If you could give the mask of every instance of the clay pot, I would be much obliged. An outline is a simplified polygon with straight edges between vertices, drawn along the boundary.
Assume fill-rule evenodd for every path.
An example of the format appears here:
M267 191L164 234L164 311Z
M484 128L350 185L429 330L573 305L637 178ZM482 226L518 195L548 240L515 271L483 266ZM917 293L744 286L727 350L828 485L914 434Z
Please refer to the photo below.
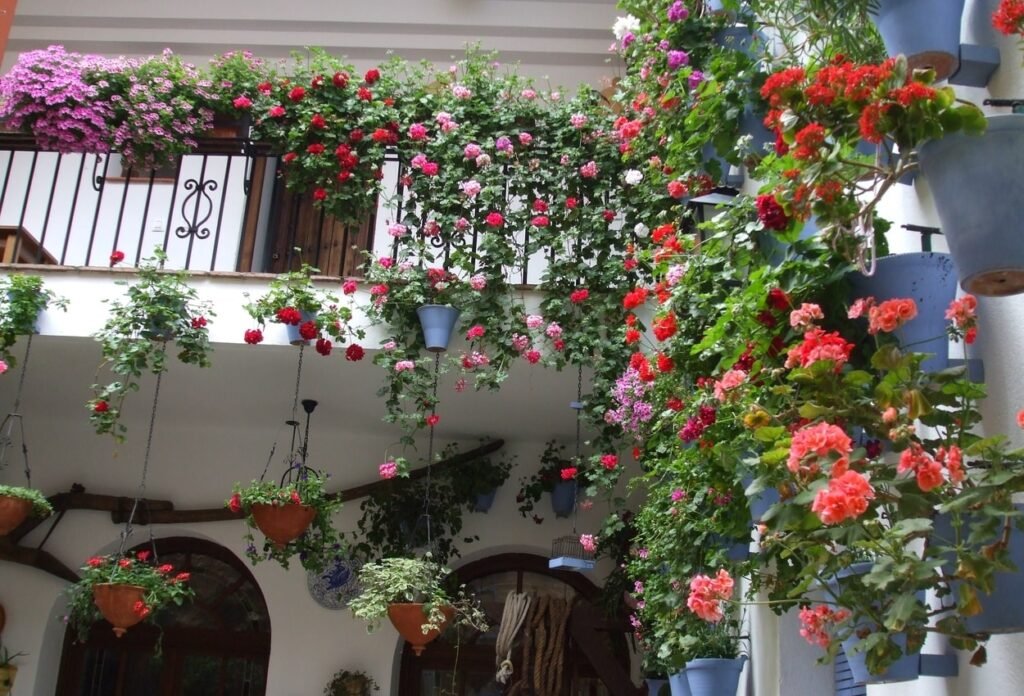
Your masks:
M115 635L119 638L123 636L127 629L142 621L143 617L134 610L137 602L143 601L145 592L144 587L133 585L105 583L92 586L95 604L105 619L112 624Z
M424 634L421 627L427 620L422 603L401 603L389 605L388 610L389 618L402 637L411 644L414 653L418 656L422 653L426 645L436 639L440 634L440 630L431 630ZM441 625L441 629L453 620L455 613L454 608L450 606L440 607L446 618Z
M7 696L10 694L14 684L15 678L18 668L13 665L9 665L4 667L0 667L0 696Z
M26 499L9 496L0 496L0 536L6 535L20 525L28 516L32 509L32 502Z
M283 505L255 504L251 506L251 513L257 526L264 535L278 545L282 547L302 535L310 525L315 517L316 513L315 509L309 506L293 503L287 503Z

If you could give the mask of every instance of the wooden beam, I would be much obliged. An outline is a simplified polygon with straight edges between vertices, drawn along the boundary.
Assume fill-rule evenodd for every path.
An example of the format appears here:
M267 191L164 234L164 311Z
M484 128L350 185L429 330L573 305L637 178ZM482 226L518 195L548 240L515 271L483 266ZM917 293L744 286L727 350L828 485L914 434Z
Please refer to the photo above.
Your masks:
M29 566L43 571L73 583L79 581L79 576L72 570L51 554L42 550L18 546L0 536L0 561L7 561Z

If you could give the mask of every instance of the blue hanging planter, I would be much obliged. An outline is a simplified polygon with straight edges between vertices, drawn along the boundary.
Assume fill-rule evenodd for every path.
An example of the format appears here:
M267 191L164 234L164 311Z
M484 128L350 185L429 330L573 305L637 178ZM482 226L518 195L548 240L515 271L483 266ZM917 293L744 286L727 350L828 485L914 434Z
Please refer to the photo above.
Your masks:
M741 656L734 659L714 658L700 658L687 662L685 673L692 696L735 696L739 683L739 679L747 656Z
M669 681L671 696L692 696L685 669L681 671L669 677Z
M575 508L577 488L574 481L561 481L556 484L550 493L552 508L557 518L566 518L570 516Z
M300 329L302 325L310 321L315 321L318 313L315 312L300 311L301 318L298 324L293 325L289 324L285 324L286 333L290 344L294 346L309 345L310 341L302 338L300 334Z
M854 292L853 299L872 296L879 302L895 298L912 298L917 305L917 316L893 332L902 347L909 350L934 354L921 364L925 371L939 371L946 368L949 364L946 309L956 295L956 269L949 255L929 252L888 256L877 260L875 275L852 274L849 279Z
M660 678L646 678L645 682L648 689L648 696L664 696L669 693L668 688L669 683L668 679ZM665 690L664 694L662 691L663 687Z
M477 494L474 504L473 511L484 513L488 512L492 506L495 500L497 492L497 488L495 488L490 491L485 493Z
M934 69L938 80L946 79L954 73L959 65L961 20L966 0L879 0L877 9L872 15L889 55L905 54L911 69L926 68Z
M442 352L446 351L460 313L459 309L446 305L425 305L416 309L423 333L426 349L431 352Z
M1019 205L1024 198L1024 114L1005 114L989 117L986 132L979 136L955 134L924 143L918 150L921 171L932 191L942 230L958 270L961 286L975 295L1004 296L1024 292L1024 247Z

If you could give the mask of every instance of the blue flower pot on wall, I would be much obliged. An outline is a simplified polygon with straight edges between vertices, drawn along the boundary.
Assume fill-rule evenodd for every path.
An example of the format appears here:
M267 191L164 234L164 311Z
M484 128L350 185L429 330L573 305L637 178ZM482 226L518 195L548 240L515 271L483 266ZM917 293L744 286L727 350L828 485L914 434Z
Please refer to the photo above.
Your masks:
M1006 114L989 117L987 131L979 136L955 134L927 142L919 148L919 161L922 173L932 191L942 230L958 270L961 286L975 295L1002 296L1024 292L1024 237L1019 206L1024 197L1024 114Z
M938 371L946 368L949 362L945 310L956 295L956 269L949 255L930 252L922 252L889 256L878 259L874 275L851 274L850 280L854 293L852 300L872 295L878 302L896 298L912 298L917 305L917 316L893 332L904 349L934 354L921 364L925 371Z
M692 660L686 664L686 676L692 696L732 696L736 693L746 656L741 656L734 659L712 658L703 658Z
M575 508L576 501L577 487L575 481L559 481L554 487L550 493L552 508L556 516L560 518L566 518L570 516Z
M954 73L959 65L960 37L961 18L966 0L878 0L877 12L872 15L889 55L906 54L910 69L921 68L934 69L938 80L945 79Z
M300 311L301 318L299 323L294 325L289 324L285 324L286 333L290 344L294 346L309 345L310 341L302 338L300 334L300 329L303 324L316 319L318 313L312 312Z
M445 305L425 305L417 308L417 314L420 321L427 350L433 352L442 352L446 351L459 316L460 312L457 308Z
M671 696L691 696L691 693L685 670L682 671L670 676L669 679L670 690Z

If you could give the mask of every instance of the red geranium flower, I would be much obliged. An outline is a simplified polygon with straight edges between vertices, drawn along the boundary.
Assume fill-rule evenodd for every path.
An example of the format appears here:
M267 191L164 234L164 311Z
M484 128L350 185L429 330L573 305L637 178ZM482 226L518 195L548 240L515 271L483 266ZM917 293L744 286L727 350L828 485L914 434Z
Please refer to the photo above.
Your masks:
M562 480L572 480L577 476L578 470L576 467L568 467L561 469L560 474Z
M364 358L365 352L361 346L357 344L352 344L347 347L345 354L346 360L351 361L358 361Z
M332 80L334 85L339 88L344 88L348 85L349 75L345 72L336 72L333 76Z
M289 99L294 102L299 102L304 98L305 94L305 88L299 86L295 86L289 93Z
M229 499L228 507L233 513L237 513L241 512L243 508L240 494L236 493Z
M292 307L285 307L277 310L275 314L276 318L279 323L290 325L297 325L302 321L301 313L296 309Z
M311 127L319 129L322 129L326 127L326 121L321 114L316 114L311 118L310 123Z
M426 417L425 422L428 427L432 427L436 426L440 419L440 416L436 414L432 414Z
M570 302L574 304L580 304L588 299L589 295L589 290L584 288L575 291L570 294Z
M372 95L371 91L361 86L357 91L357 96L359 100L368 101L372 100Z
M99 400L94 403L93 408L94 413L103 413L109 411L109 405L107 401L103 400Z
M315 348L318 353L324 356L330 355L333 347L332 342L328 339L324 338L320 338L316 341Z
M125 257L124 251L116 250L110 256L110 263L111 267L123 261Z
M282 118L286 113L286 109L281 105L276 105L271 107L268 111L268 117L273 118Z
M193 329L200 329L206 327L208 322L204 316L200 316L198 317L194 317L191 321L191 325Z
M496 211L491 211L486 217L485 221L487 225L493 227L497 228L502 226L504 222L504 218L500 213Z
M302 323L299 329L299 333L302 338L306 340L311 340L317 337L319 333L319 328L315 321L310 320Z
M264 338L262 332L258 329L250 329L245 331L244 338L245 343L252 345L258 344L262 342Z
M369 70L365 73L364 79L367 84L373 84L380 79L380 73L378 69L374 68Z

